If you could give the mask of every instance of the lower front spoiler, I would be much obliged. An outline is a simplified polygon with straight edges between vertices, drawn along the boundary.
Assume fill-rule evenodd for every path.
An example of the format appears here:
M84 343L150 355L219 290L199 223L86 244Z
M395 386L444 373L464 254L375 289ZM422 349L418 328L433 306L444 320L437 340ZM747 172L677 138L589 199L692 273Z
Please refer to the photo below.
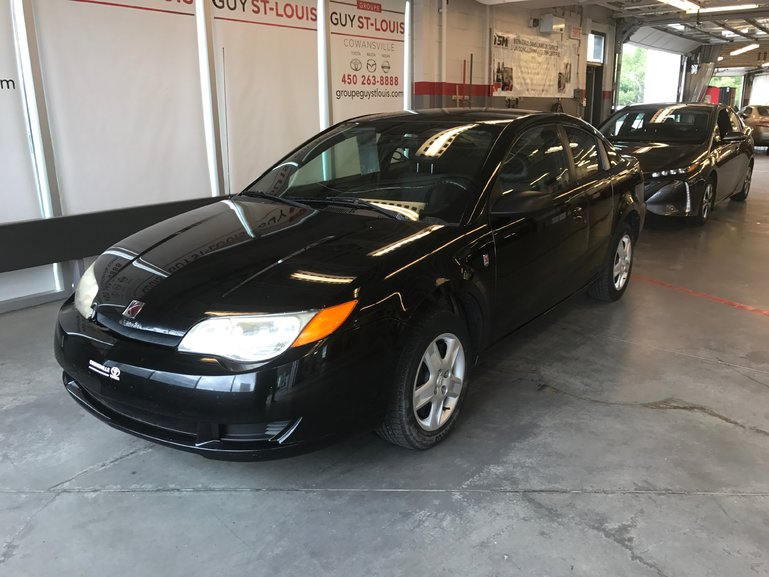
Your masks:
M287 423L272 440L240 442L234 441L224 441L218 438L215 431L200 430L195 437L159 427L120 414L99 401L65 373L64 378L64 385L68 393L86 410L113 428L153 442L177 449L195 453L213 459L235 461L245 461L264 460L288 456L309 451L327 445L339 435L331 435L315 438L311 441L291 442L290 437L302 423L301 417L292 422Z
M697 216L702 200L702 183L693 184L679 180L663 181L652 181L647 183L645 194L646 199L645 203L647 212L652 215L670 217L688 217Z

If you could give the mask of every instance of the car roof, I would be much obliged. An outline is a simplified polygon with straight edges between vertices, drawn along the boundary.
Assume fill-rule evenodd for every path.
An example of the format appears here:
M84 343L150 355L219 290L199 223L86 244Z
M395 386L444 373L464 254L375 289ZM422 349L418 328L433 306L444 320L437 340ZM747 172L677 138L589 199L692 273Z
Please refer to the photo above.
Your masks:
M441 108L431 109L402 111L389 113L380 113L357 117L349 120L385 120L389 119L434 120L464 121L513 120L526 116L537 115L549 115L556 116L556 113L552 113L530 110L516 109L482 108Z
M635 109L652 109L668 107L675 107L700 108L704 110L713 110L720 107L724 107L726 106L716 103L682 102L663 102L661 103L648 103L628 105L619 110L620 111Z

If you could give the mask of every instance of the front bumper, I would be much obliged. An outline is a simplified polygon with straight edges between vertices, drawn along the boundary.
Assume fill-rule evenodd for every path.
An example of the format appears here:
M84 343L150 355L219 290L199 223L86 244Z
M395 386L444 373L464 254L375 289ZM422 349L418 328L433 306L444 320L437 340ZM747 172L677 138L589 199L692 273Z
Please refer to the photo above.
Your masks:
M684 180L664 179L650 179L646 181L644 193L646 208L649 213L660 216L686 217L698 214L702 200L704 186L703 182L693 183Z
M86 321L74 308L71 298L62 307L56 329L55 355L64 372L64 387L80 405L112 427L161 444L215 458L238 460L270 458L312 448L353 430L374 427L382 417L385 395L394 375L395 325L372 325L334 335L316 343L288 351L276 359L256 367L227 366L216 359L178 353L172 348L127 339L94 322Z

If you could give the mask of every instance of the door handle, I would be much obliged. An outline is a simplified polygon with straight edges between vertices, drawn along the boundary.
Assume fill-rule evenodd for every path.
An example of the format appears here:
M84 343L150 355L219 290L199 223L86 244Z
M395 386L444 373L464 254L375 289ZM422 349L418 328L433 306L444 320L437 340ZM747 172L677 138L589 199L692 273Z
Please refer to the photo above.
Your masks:
M572 218L576 221L580 222L584 220L583 207L579 206L575 206L577 207L574 207L569 211Z

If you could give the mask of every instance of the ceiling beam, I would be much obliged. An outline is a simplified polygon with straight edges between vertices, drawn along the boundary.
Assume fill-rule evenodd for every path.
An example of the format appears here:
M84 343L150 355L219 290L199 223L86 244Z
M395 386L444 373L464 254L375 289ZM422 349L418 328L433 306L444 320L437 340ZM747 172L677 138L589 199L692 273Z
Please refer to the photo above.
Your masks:
M745 20L749 17L756 18L769 18L769 9L765 7L759 9L738 11L732 12L690 14L683 12L679 12L674 15L652 16L645 17L638 14L633 15L629 14L625 16L637 19L641 25L652 26L659 24L680 23L698 24L702 22L714 22L717 20L722 21L732 19ZM616 13L615 18L621 16Z
M690 24L682 24L685 28L694 30L699 33L713 38L725 43L733 42L733 38L728 38L702 29Z
M758 38L752 35L743 32L726 24L726 22L722 21L713 21L713 23L719 26L724 29L733 33L738 36L745 38L754 42L758 42Z
M769 28L766 27L759 23L756 19L750 18L746 18L745 21L747 22L755 28L765 33L769 34Z
M653 28L658 31L673 35L693 42L702 43L702 39L694 37L683 32L678 30L672 29L662 26L654 26Z

